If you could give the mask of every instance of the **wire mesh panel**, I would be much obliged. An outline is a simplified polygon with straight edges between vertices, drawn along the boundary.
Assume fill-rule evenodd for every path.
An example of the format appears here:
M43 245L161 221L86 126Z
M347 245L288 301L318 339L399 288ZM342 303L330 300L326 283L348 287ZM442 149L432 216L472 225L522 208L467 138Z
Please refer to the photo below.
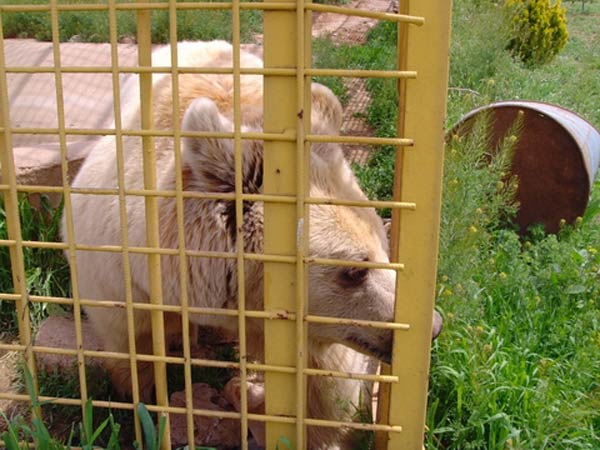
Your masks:
M14 310L19 342L0 343L0 350L19 352L33 380L28 392L0 392L0 399L26 402L33 398L80 410L80 418L91 414L87 405L117 414L132 441L143 442L145 410L163 418L162 449L194 444L233 448L358 448L352 431L377 432L376 448L422 448L437 251L450 4L431 1L400 1L399 13L370 11L301 1L227 2L52 2L0 5L2 19L16 13L43 14L49 24L51 64L40 67L7 60L4 29L0 58L2 184L7 234L0 244L9 250L13 288L0 293L0 300ZM397 67L370 70L312 66L312 18L315 11L392 22L398 29ZM342 106L331 90L313 80L325 78L392 80L398 84L400 106L396 137L348 136L341 134ZM342 152L341 145L393 146L397 155L393 200L367 200ZM10 79L17 75L51 75L56 118L47 126L17 126L11 116ZM106 18L109 61L104 65L66 63L63 31L70 13L80 11ZM32 136L32 145L39 145L39 136L51 136L56 144L60 176L56 185L27 184L20 180L12 141L18 136ZM110 104L87 113L99 119L83 127L69 117L67 77L92 74L111 78ZM63 199L61 237L24 239L21 203L24 195L57 194ZM27 251L33 248L67 255L70 286L61 294L32 292L28 282ZM33 339L39 327L29 317L38 304L64 308L73 345L50 345ZM51 392L38 362L45 355L63 355L72 361L73 393ZM210 28L210 21L186 13L226 13L227 30L218 30L226 40L180 42L186 25ZM250 11L261 15L262 47L245 45L244 17ZM121 50L122 26L135 22L135 58ZM385 228L375 209L392 209L391 252ZM85 147L87 157L73 169L73 141ZM167 45L155 48L161 19ZM97 367L109 385L98 391Z

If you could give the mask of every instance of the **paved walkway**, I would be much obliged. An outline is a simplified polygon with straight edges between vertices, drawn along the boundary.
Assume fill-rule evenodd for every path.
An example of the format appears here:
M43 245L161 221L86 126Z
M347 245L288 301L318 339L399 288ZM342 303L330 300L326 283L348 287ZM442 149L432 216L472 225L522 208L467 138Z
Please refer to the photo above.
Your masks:
M114 117L112 73L62 73L62 79L65 125L70 128L95 129L109 126ZM8 73L7 78L10 107L10 121L14 128L58 128L56 87L54 73ZM367 32L376 22L376 20L322 13L314 16L313 36L328 36L337 43L363 44ZM5 67L31 67L54 68L53 44L29 39L4 39ZM58 136L50 134L13 134L13 146L18 149L18 157L29 169L37 160L43 167L56 162ZM60 43L60 63L62 67L111 67L111 50L109 44L73 43ZM371 131L362 118L370 101L362 79L349 79L345 81L351 96L344 114L343 133L349 135L370 135ZM137 61L137 44L118 44L118 62L121 67L135 66ZM77 135L67 137L70 152L74 152L77 159L85 153L88 143L94 136ZM353 0L348 7L385 11L390 9L391 0ZM344 152L351 161L364 163L367 159L370 147L347 145ZM119 78L121 86L132 74L121 74Z
M67 127L90 129L106 126L113 120L113 96L112 73L63 73L62 81L65 121ZM54 128L58 126L55 78L53 73L8 73L7 80L10 102L10 117L12 126L19 128ZM6 63L6 67L54 67L54 59L51 43L17 39L5 39L4 43ZM82 66L111 67L110 44L64 43L60 45L60 64L64 67ZM27 147L48 143L57 143L57 135L28 135L14 134L13 143L15 147ZM118 58L120 66L134 66L137 60L137 48L135 44L118 44ZM86 136L69 137L70 142L85 140ZM120 79L121 85L131 74L121 74Z

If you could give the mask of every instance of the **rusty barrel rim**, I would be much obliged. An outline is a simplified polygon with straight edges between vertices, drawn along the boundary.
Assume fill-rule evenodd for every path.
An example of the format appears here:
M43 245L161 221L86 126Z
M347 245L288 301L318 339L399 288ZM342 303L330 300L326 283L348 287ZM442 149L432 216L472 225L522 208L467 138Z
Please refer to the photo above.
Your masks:
M476 117L483 113L492 112L492 121L490 135L492 146L504 135L520 110L525 113L523 126L513 162L512 173L519 177L519 185L517 199L521 204L515 220L523 232L532 224L540 222L545 224L548 232L557 232L562 218L570 222L585 212L600 162L600 133L591 123L579 115L563 107L544 102L521 100L495 102L475 109L463 116L452 128L450 134L468 134Z

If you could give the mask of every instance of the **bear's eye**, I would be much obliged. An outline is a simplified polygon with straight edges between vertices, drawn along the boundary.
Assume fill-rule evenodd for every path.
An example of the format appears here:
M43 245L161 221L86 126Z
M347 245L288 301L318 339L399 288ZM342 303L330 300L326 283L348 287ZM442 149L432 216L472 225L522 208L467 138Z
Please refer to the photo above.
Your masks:
M356 287L364 283L368 275L369 268L359 267L351 267L342 269L339 276L339 281L342 286L347 287Z

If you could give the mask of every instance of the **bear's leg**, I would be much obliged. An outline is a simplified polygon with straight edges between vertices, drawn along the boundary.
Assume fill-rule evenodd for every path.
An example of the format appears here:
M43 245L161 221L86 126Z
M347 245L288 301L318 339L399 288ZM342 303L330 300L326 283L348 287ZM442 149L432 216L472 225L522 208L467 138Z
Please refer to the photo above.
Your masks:
M124 399L133 399L133 391L131 371L131 364L129 360L110 360L107 366L113 388L119 398ZM138 361L137 365L137 369L139 392L139 398L141 402L148 403L152 401L154 390L154 379L153 362Z
M165 312L163 316L165 350L167 355L174 354L181 355L180 351L183 345L182 328L182 318L178 313ZM110 371L113 385L119 394L126 398L131 398L133 389L131 373L131 365L129 360L115 360ZM137 361L137 373L139 389L140 401L147 403L151 401L153 397L155 384L153 363L146 361ZM136 354L153 355L153 337L151 328L143 325L151 323L150 315L139 320L136 312ZM198 326L190 322L190 346L192 350L198 345ZM138 329L138 324L142 325Z
M248 380L247 383L247 400L249 413L265 414L265 402L264 383ZM241 412L241 381L239 377L234 377L226 384L223 391L223 395L227 401L233 405L236 411ZM254 438L259 446L263 447L266 445L265 430L265 426L264 422L249 421L248 426Z
M123 308L94 307L86 307L86 313L93 327L95 333L102 339L104 351L125 354L129 354L129 339L127 313ZM109 358L104 360L104 364L108 372L115 392L120 399L132 399L131 363L129 358ZM150 316L149 312L136 310L134 316L134 325L136 345L136 354L152 354L152 336ZM137 366L138 380L141 401L151 400L154 381L153 362L138 361Z
M166 312L164 315L165 341L167 348L167 353L170 354L179 355L183 354L183 346L184 340L182 330L182 316L177 313ZM199 337L199 325L189 321L189 341L191 350L197 349L199 345L198 341Z

